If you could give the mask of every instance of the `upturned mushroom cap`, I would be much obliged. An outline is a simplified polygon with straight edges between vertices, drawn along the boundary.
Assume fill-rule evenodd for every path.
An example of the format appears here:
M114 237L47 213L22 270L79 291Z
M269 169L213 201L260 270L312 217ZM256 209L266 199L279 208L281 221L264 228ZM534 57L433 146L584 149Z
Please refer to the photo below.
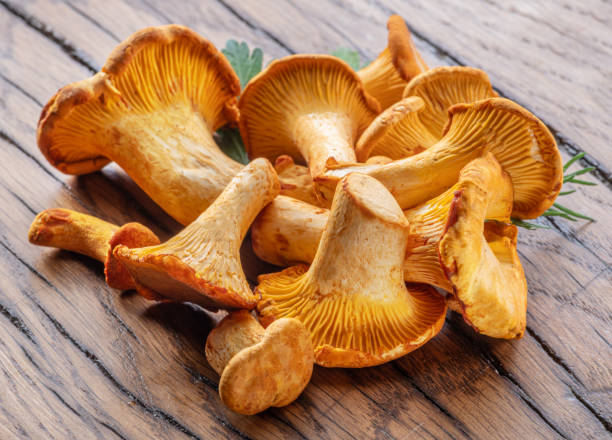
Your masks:
M418 115L424 111L425 103L418 97L407 97L394 103L376 117L360 137L355 147L357 159L369 163L377 163L367 160L371 154L384 156L394 159L399 159L416 154L428 148L440 139L433 135L422 123Z
M314 361L312 342L308 331L297 319L283 318L273 323L265 330L248 311L240 310L231 313L221 321L217 327L211 331L206 342L206 358L221 377L219 385L219 394L224 404L237 413L248 415L256 414L270 407L280 407L288 405L298 397L307 385L312 374Z
M367 92L376 98L384 109L400 100L407 83L415 76L429 69L414 45L411 35L403 19L397 15L391 15L387 23L388 33L388 45L371 64L357 71L364 84Z
M38 146L49 162L61 171L70 174L92 173L114 160L162 208L181 223L187 224L193 220L213 201L242 166L223 154L213 140L212 134L223 125L236 122L238 118L236 102L240 89L239 81L225 57L208 41L186 27L175 25L145 28L122 42L112 53L100 72L90 78L67 86L59 90L43 108L38 125Z
M492 153L505 171L511 176L514 192L514 203L512 216L527 219L538 217L552 205L561 188L563 179L561 158L554 138L548 129L539 119L517 104L504 98L491 98L470 104L459 104L449 108L450 119L445 129L443 137L434 145L419 154L384 165L369 164L332 167L326 173L326 180L319 182L321 190L328 194L332 192L340 178L352 172L365 173L381 181L393 194L403 209L411 208L442 193L456 183L461 169L468 163L488 151Z
M172 300L193 302L209 308L254 308L256 298L249 286L241 266L239 249L246 232L259 211L279 193L280 186L275 171L265 158L253 161L235 176L211 206L181 232L169 240L157 246L130 249L125 246L115 247L114 254L127 268L136 281L137 290L144 296L151 297L157 294Z
M476 201L468 194L458 192L452 203L453 216L448 219L445 231L439 245L440 263L447 277L453 285L453 292L461 307L464 319L477 331L492 337L509 339L522 337L526 324L527 286L522 266L517 253L517 226L496 222L484 222L484 234L481 222L477 222L470 210Z
M330 367L362 367L380 364L401 356L417 348L436 335L443 325L446 309L443 297L427 286L412 286L408 289L404 283L402 266L408 240L407 223L401 210L389 192L375 179L355 173L343 178L334 199L329 219L312 265L291 267L279 273L260 276L256 292L262 296L257 308L264 325L285 316L299 319L310 331L314 346L316 363Z
M120 244L130 247L138 247L158 244L160 239L149 229L140 223L127 223L120 227L89 215L66 209L57 208L43 211L37 215L29 229L28 238L30 243L41 246L54 247L79 253L90 257L104 263L106 281L109 286L117 289L126 290L134 288L134 282L128 271L115 258L112 253L113 249Z
M250 157L265 157L272 161L284 153L290 156L298 163L308 163L312 177L323 174L330 163L351 163L355 161L354 142L380 110L378 103L366 93L360 80L347 64L335 57L324 55L293 55L274 61L264 70L249 82L239 101L240 117L239 127L245 146Z
M466 66L444 66L430 69L413 78L406 87L403 94L404 97L416 96L422 98L425 104L425 110L418 115L424 127L438 139L443 136L445 127L448 121L448 109L454 105L465 103L469 104L481 100L499 96L492 88L488 75L482 70Z
M428 148L442 138L445 126L448 120L448 109L455 104L467 103L498 96L493 90L485 72L475 68L459 66L433 68L413 78L407 85L402 99L393 104L378 116L360 137L356 146L357 160L364 161L372 154L385 155L394 159L399 159L413 155Z

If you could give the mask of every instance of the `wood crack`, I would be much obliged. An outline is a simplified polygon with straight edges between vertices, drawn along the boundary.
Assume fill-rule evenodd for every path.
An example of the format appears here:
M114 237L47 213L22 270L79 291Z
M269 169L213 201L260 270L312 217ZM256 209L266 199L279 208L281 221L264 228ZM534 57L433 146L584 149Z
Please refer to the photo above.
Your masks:
M32 101L41 108L43 107L43 103L20 86L11 80L2 73L0 71L0 78L17 90L22 94Z
M596 409L582 396L578 393L570 386L569 388L574 396L588 411L592 413L595 418L601 423L608 432L612 432L612 422L606 418Z
M5 0L0 0L0 4L10 13L18 18L28 26L41 34L56 44L72 59L92 72L95 73L99 70L94 67L93 63L87 60L87 56L82 54L73 46L60 36L59 36L47 25L38 19Z
M98 419L95 419L99 424L107 429L117 436L120 440L129 440L125 436L120 433L116 428L109 424L105 422Z
M91 23L96 27L106 34L119 43L122 40L118 37L113 33L102 25L102 24L68 1L65 1L65 4L76 13Z
M460 432L466 436L466 438L470 438L469 429L463 423L463 422L456 417L447 409L435 399L427 394L424 389L419 386L414 380L410 374L406 371L396 362L391 362L391 364L395 370L399 372L403 377L407 378L411 386L429 402L434 406L455 425Z
M282 41L269 31L261 26L247 19L225 1L223 0L217 0L217 2L223 6L227 10L239 20L250 28L254 30L258 31L262 33L267 37L274 42L279 46L291 54L295 54L296 51L284 43Z
M29 340L34 344L37 345L33 334L23 320L16 315L11 312L7 307L0 303L0 314L7 318L12 325L18 330Z

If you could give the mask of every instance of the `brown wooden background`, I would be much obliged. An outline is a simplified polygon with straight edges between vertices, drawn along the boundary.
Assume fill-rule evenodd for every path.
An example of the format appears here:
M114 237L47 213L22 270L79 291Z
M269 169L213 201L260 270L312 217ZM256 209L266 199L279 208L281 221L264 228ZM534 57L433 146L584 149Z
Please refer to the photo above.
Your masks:
M41 1L0 0L0 339L0 439L27 438L39 439L370 438L509 438L610 438L612 426L612 271L611 198L612 5L604 0L572 1L377 1L327 0L303 2L285 0L168 2L163 0ZM189 305L151 303L131 293L121 295L104 284L101 265L79 256L28 245L27 228L37 212L50 207L65 207L88 212L117 223L141 221L166 238L180 228L113 165L101 172L78 178L65 176L49 166L37 149L34 130L42 106L59 87L95 73L115 45L141 27L170 23L187 24L222 48L229 37L263 48L268 60L296 52L329 52L342 45L358 49L364 58L371 59L386 45L385 21L392 12L402 14L415 34L417 45L430 65L467 64L487 70L497 90L540 116L556 134L565 159L579 150L589 153L583 163L596 166L597 187L581 188L563 202L598 219L595 224L550 220L551 230L520 231L520 252L529 284L528 328L522 341L505 342L477 336L451 313L441 334L425 347L395 362L364 370L316 369L310 386L293 405L248 418L228 412L218 400L216 375L203 356L204 339L214 323L212 316Z

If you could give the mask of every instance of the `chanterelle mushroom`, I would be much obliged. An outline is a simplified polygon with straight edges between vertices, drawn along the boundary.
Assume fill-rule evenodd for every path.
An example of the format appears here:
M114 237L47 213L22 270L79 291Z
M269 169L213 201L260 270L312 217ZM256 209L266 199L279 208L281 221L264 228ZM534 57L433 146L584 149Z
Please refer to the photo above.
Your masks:
M175 25L143 28L116 47L99 73L86 80L71 84L59 90L43 108L38 127L38 146L49 162L64 173L81 174L94 172L114 160L158 204L179 222L187 224L193 220L213 201L242 166L225 155L213 141L213 133L223 125L238 121L236 102L240 89L239 81L227 60L211 43L186 27Z
M256 300L248 284L242 269L239 251L241 242L253 220L260 210L278 194L280 185L275 171L266 159L258 159L253 161L235 176L211 206L181 232L169 240L157 246L130 249L124 246L115 247L114 254L127 268L136 281L137 290L144 296L151 297L156 293L165 298L196 303L208 308L253 308Z
M306 161L314 179L324 174L329 164L355 163L354 142L379 111L379 104L364 91L363 85L353 70L345 63L336 57L323 55L293 55L274 61L263 71L249 82L240 99L240 131L250 157L265 157L273 161L280 155L287 154L297 162Z
M367 92L376 98L384 109L401 99L402 95L407 83L414 77L428 68L421 56L414 45L411 35L403 19L397 15L392 15L388 20L387 26L388 30L388 44L378 57L367 66L359 70L358 74L365 86Z
M468 163L488 151L492 153L503 168L511 177L514 190L513 217L528 219L538 217L552 205L561 188L563 179L561 158L554 138L546 126L532 114L512 101L502 98L491 98L470 104L458 104L449 109L449 120L443 137L435 144L426 150L413 156L382 165L372 164L357 164L350 166L329 167L324 179L317 183L330 195L341 177L351 172L365 173L381 181L393 194L403 209L411 208L440 194L457 182L460 170Z
M503 224L510 222L513 188L508 176L490 153L471 162L462 169L458 183L434 199L404 212L409 224L410 237L403 266L405 281L432 284L453 293L466 320L478 331L489 336L507 338L520 337L524 331L527 289L522 267L516 251L516 229ZM260 258L278 265L312 261L330 212L286 197L278 197L254 222L252 230L253 248Z
M301 321L311 332L317 364L330 367L362 367L380 364L401 356L417 348L436 335L443 325L446 309L444 298L429 287L416 285L406 288L402 267L408 241L408 224L401 210L389 192L375 179L356 173L343 178L338 187L333 202L330 216L314 260L311 266L295 266L278 273L260 276L256 293L262 295L257 307L264 325L282 317L292 317Z
M237 413L248 415L256 414L270 407L280 407L288 405L298 397L307 385L312 374L314 361L312 342L308 331L298 320L289 318L279 319L264 329L247 310L239 310L231 313L222 320L216 328L211 331L206 342L206 358L210 364L221 377L219 385L219 394L224 404Z
M160 242L157 236L146 227L138 223L128 223L120 227L89 215L66 209L57 208L43 211L37 215L29 229L28 238L31 243L41 246L54 247L83 254L104 263L106 280L109 286L118 289L127 290L135 287L133 279L125 268L117 261L112 252L117 245L124 245L129 248L154 245Z
M448 109L455 104L467 103L498 96L493 90L486 73L478 69L462 66L434 68L418 75L409 82L404 91L404 98L397 101L379 115L375 119L360 137L355 148L357 159L364 162L370 155L384 155L397 160L420 152L435 144L443 136L444 128L448 120Z
M291 156L285 155L281 155L275 160L274 167L281 183L281 194L296 199L301 200L310 204L317 206L329 207L331 204L317 196L312 178L308 168L304 166L296 164Z

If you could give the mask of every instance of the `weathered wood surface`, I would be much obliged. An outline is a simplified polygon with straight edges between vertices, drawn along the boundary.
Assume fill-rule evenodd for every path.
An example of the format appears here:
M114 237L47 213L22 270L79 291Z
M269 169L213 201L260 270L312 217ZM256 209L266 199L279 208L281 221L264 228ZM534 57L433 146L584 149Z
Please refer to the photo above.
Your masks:
M396 1L367 2L322 0L317 2L245 1L182 2L113 0L68 2L0 0L0 198L3 206L0 229L0 439L181 438L609 438L612 427L612 262L610 169L610 121L606 105L612 102L611 4L593 0L581 3L480 1L458 2ZM452 314L440 336L413 354L384 366L360 370L316 369L310 386L294 404L249 418L228 412L218 400L216 374L207 364L203 354L204 339L218 317L188 305L150 303L136 295L120 294L104 285L100 264L72 254L37 248L26 243L27 228L37 211L56 206L85 211L117 223L140 221L165 238L180 229L115 166L81 178L65 176L48 165L35 145L35 127L41 107L60 86L89 76L100 67L114 46L140 27L176 22L188 25L222 47L228 38L242 39L263 49L268 60L295 52L328 52L339 46L355 47L366 58L373 58L386 42L385 18L394 11L404 16L416 35L416 43L430 65L465 63L486 69L498 91L532 110L554 129L565 157L577 150L588 152L587 162L597 165L599 185L566 197L567 206L588 212L599 220L594 224L553 221L551 230L521 231L519 247L530 289L527 332L521 341L497 341L476 335Z

